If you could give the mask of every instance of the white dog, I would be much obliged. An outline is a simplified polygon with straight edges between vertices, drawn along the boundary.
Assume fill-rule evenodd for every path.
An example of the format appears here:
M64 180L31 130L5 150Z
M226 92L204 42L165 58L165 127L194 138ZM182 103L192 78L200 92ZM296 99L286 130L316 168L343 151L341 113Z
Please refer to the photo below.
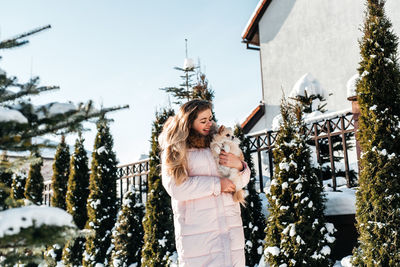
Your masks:
M210 144L211 151L217 165L219 173L221 174L221 176L229 178L236 186L236 191L233 196L234 201L239 202L243 205L245 204L244 195L243 185L242 178L239 172L236 168L232 168L224 166L219 163L219 156L222 150L228 153L231 153L237 156L243 161L244 157L242 152L239 146L240 140L234 136L232 129L224 126L220 126L217 133L214 135L212 140Z

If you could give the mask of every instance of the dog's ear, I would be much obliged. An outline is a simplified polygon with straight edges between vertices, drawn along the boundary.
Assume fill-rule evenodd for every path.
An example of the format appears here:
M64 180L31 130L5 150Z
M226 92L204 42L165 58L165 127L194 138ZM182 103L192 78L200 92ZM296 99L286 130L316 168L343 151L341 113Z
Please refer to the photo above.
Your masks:
M224 131L225 127L222 125L221 125L218 130L218 134L220 134Z

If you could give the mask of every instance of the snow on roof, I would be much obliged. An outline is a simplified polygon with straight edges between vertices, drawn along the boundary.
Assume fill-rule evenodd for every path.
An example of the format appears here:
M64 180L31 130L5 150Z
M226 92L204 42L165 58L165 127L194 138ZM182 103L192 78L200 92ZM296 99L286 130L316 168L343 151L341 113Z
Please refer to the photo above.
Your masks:
M2 69L0 67L0 75L6 75L6 72Z
M73 220L72 215L63 210L59 208L42 206L31 205L31 206L10 209L0 212L0 238L6 235L14 235L19 233L21 229L30 227L34 225L38 227L45 225L77 227L72 223Z
M321 86L318 80L313 77L310 73L306 73L297 81L293 87L291 92L289 93L289 97L304 96L307 92L307 96L316 95L322 95L320 96L324 97L327 95L325 91Z
M347 90L347 95L348 99L350 97L356 96L356 83L359 78L359 76L357 73L350 78L346 84Z
M242 35L242 39L244 39L247 37L245 36L252 25L257 16L260 11L261 7L262 9L263 2L266 0L259 0L259 1L255 9L250 17L250 18L247 23L246 26L243 31L241 37Z
M28 121L26 117L20 112L16 110L5 108L0 106L0 121L3 122L12 121L20 123L27 123Z

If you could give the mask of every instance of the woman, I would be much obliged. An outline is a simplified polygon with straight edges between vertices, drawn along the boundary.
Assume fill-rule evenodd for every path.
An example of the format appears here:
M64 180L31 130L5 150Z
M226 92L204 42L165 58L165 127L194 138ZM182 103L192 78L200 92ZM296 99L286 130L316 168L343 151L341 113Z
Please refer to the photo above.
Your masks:
M186 267L209 266L223 267L228 266L245 266L244 245L244 236L239 203L233 201L232 194L235 190L235 185L227 178L219 176L216 164L213 158L209 147L215 126L212 120L212 107L210 102L202 100L193 100L182 105L177 115L168 119L159 138L162 154L162 183L171 198L174 219L176 246L179 257L179 264ZM245 185L249 182L250 172L247 164L231 153L222 152L220 158L220 164L238 169L241 173Z

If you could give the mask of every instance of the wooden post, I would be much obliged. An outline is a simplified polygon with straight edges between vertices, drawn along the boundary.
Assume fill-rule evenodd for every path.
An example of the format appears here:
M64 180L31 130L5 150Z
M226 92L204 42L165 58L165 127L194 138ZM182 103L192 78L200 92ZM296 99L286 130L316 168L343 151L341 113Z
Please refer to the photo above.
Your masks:
M361 149L358 136L359 120L360 112L360 108L358 103L357 96L353 96L346 98L350 101L352 101L352 109L354 124L354 129L356 144L356 148L358 167L358 174L360 174L360 161Z
M336 186L337 186L335 174L335 167L334 160L333 147L331 133L331 122L332 121L328 120L324 123L327 127L328 140L329 152L331 166L331 170L332 184L333 191L336 191Z
M123 172L123 168L120 168L119 170L120 174L119 172L120 176L119 178L120 186L120 203L122 207L123 198L123 194L122 190L123 192L122 182Z
M341 122L341 127L342 143L344 156L345 170L345 174L347 183L347 187L349 188L351 187L349 171L349 166L347 148L346 139L344 129L345 128L344 121L344 116L343 116L340 118Z
M320 166L319 167L319 177L322 184L323 178L322 171L321 160L319 144L318 134L318 130L317 123L315 123L313 124L314 130L314 138L316 151L317 161Z
M262 192L263 188L263 182L262 165L261 158L260 141L260 137L258 136L256 137L257 143L257 150L258 162L259 176L259 180L260 192Z
M268 150L269 166L270 177L271 181L273 177L273 163L272 156L273 158L271 139L271 132L267 132L267 142Z

